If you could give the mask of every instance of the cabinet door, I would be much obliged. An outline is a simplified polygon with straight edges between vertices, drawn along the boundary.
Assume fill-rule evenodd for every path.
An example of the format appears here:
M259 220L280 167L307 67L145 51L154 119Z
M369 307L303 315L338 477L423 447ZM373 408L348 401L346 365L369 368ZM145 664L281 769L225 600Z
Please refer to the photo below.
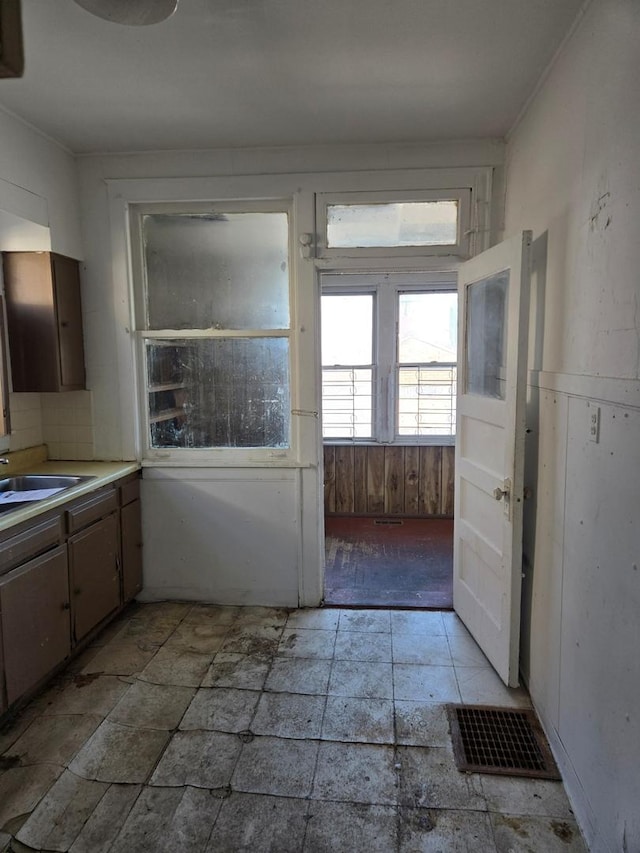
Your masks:
M2 633L2 614L0 609L0 715L6 710L7 705L4 686L5 682L4 657Z
M118 517L113 513L88 527L68 540L70 571L73 633L76 643L83 638L108 615L117 610L120 604L119 543Z
M52 259L52 268L55 291L59 352L60 385L62 389L84 388L85 380L79 266L77 261L66 257L53 254Z
M70 630L67 558L65 546L60 546L5 575L0 583L0 607L2 627L2 640L8 705L12 703L42 679L70 654Z
M52 392L83 389L85 382L79 268L77 260L46 252L5 252L3 258L8 330L13 390L19 392Z
M139 499L121 507L122 566L123 580L123 602L131 601L142 588L142 541L141 508Z

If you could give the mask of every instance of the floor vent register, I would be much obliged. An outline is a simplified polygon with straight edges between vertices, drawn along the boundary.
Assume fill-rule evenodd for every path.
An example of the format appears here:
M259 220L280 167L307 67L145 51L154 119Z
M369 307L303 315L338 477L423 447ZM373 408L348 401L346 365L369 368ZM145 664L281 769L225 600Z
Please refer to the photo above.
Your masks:
M447 710L456 765L459 771L553 779L561 779L541 726L533 710L488 706L448 705Z

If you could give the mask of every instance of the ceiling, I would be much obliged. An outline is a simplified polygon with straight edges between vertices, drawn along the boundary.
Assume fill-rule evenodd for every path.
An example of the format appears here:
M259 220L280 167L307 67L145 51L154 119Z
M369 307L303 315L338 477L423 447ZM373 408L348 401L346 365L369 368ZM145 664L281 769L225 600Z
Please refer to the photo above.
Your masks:
M170 20L148 27L126 27L95 18L70 0L22 0L26 68L23 79L0 79L0 104L77 153L336 143L409 142L505 136L583 5L583 0L183 0Z

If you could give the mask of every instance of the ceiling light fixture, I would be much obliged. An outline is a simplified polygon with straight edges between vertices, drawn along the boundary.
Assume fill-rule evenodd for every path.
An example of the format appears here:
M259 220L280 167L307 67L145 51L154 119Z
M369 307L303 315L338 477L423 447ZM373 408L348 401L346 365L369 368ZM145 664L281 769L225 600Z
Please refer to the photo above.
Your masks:
M78 5L95 16L110 22L131 26L143 26L155 24L168 19L176 10L179 0L73 0Z

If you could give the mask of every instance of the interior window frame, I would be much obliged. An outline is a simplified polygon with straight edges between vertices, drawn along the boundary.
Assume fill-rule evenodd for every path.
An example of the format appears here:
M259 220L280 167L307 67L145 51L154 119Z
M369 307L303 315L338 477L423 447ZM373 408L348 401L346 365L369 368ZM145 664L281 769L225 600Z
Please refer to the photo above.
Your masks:
M132 280L137 399L138 403L138 440L143 464L157 464L172 466L219 466L248 464L252 466L295 465L299 451L297 433L292 415L297 405L297 383L295 375L295 285L292 264L292 249L294 237L293 204L290 198L239 200L134 203L129 206L130 244L133 275ZM147 297L148 285L144 255L142 220L146 214L209 214L286 213L288 223L288 278L289 324L286 328L266 329L156 329L148 329ZM208 339L257 338L263 339L284 338L288 341L289 416L289 443L287 447L239 447L227 446L194 448L152 447L148 395L147 342L181 340L186 339Z
M399 294L410 292L444 292L458 294L456 272L441 272L372 274L356 273L328 273L324 275L321 290L322 295L331 293L338 294L374 293L373 337L374 345L374 391L372 405L373 436L369 438L327 437L322 434L322 445L387 445L408 446L419 445L446 446L455 445L456 434L410 435L398 435L398 397L398 316ZM456 367L459 372L459 365L456 361Z
M463 259L470 257L472 232L471 225L471 207L472 187L454 187L450 189L412 190L359 191L351 192L322 192L316 194L316 256L320 259L363 258L399 258L432 256L433 257L453 256ZM458 207L457 238L455 244L412 245L372 247L329 247L327 235L328 223L327 209L334 205L368 205L396 203L424 202L457 201Z

